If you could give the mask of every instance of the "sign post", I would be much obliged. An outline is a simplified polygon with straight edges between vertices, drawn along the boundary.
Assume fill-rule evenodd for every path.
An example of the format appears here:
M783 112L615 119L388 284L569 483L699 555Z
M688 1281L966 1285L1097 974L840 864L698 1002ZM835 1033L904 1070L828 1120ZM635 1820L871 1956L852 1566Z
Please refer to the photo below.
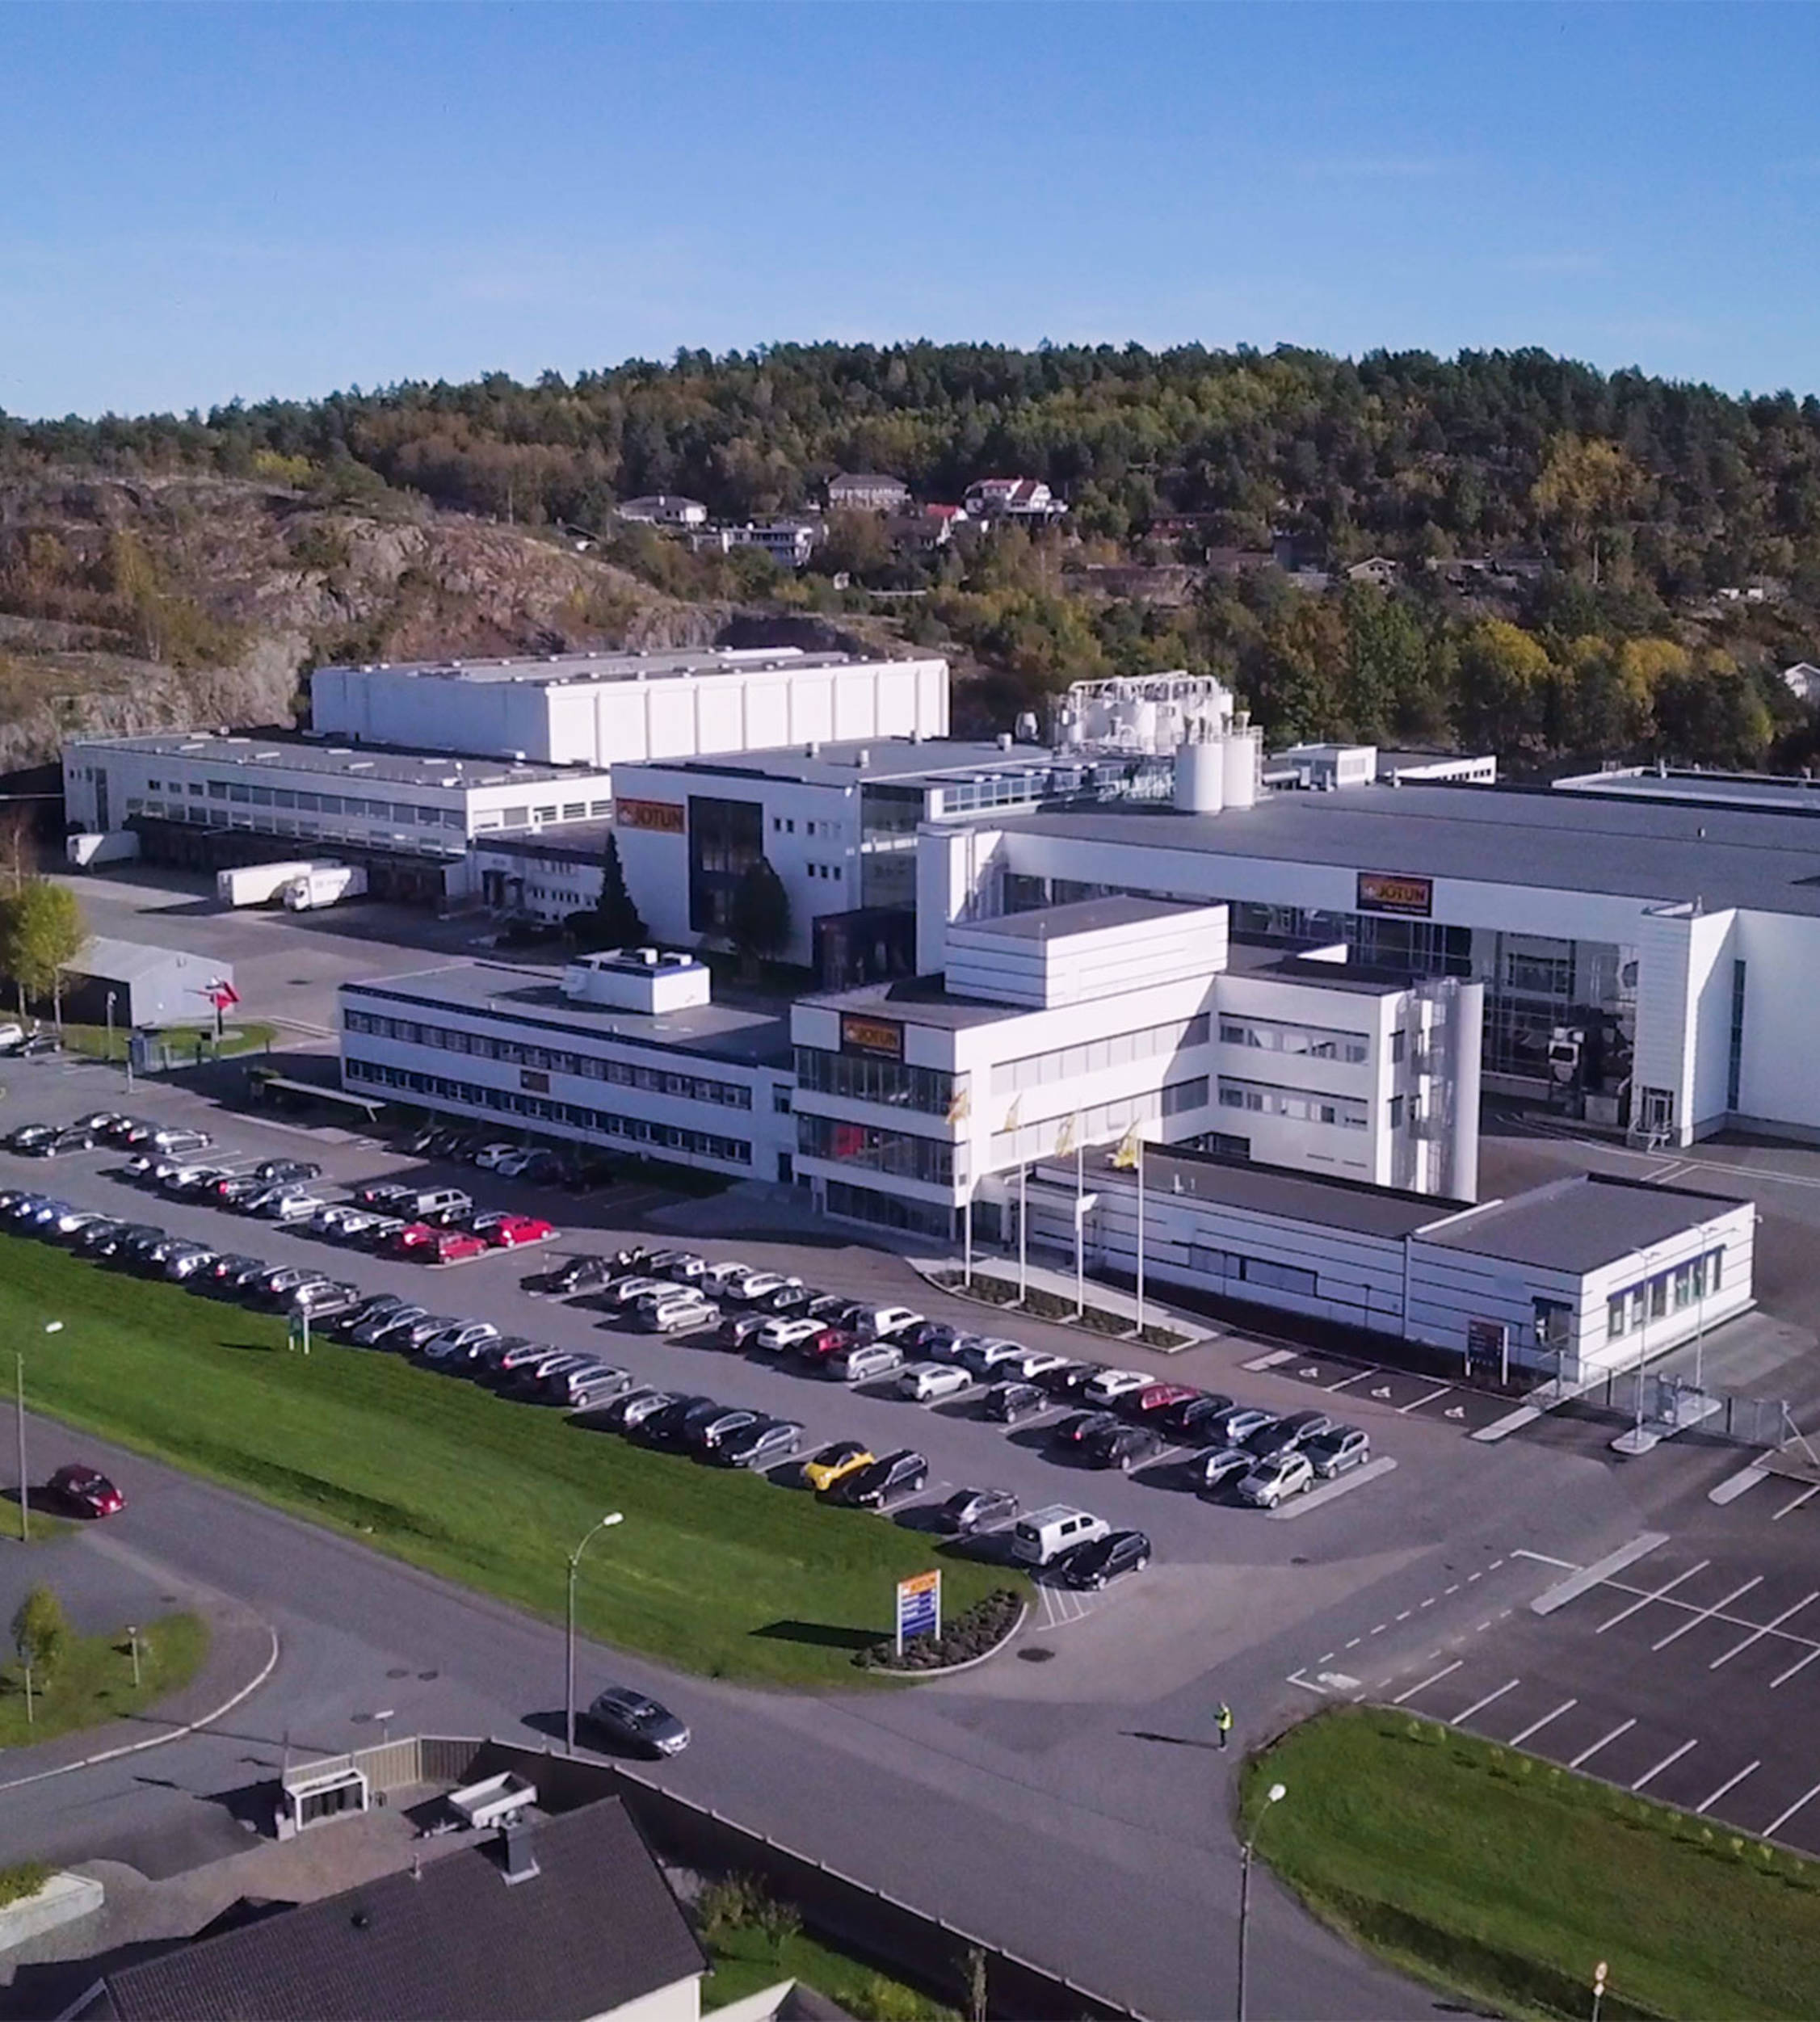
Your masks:
M1608 1965L1606 1961L1601 1961L1596 1963L1592 1985L1591 2022L1598 2022L1607 1980Z
M1507 1387L1509 1378L1509 1326L1504 1322L1483 1318L1471 1318L1466 1322L1465 1373L1468 1378L1495 1370L1501 1385Z
M309 1314L307 1309L292 1311L288 1318L289 1347L294 1350L300 1347L306 1358L310 1353Z
M896 1588L895 1640L897 1656L902 1659L906 1639L918 1635L939 1636L941 1573L933 1570L900 1581Z

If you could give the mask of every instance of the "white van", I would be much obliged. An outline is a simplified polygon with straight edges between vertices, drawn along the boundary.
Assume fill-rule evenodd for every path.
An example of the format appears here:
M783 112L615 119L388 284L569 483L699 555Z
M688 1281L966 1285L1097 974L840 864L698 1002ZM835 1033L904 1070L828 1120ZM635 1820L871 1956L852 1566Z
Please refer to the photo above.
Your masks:
M473 1204L470 1196L460 1189L449 1188L425 1189L408 1196L401 1210L419 1218L430 1215L452 1213L461 1217L472 1213Z
M1108 1535L1111 1528L1106 1520L1085 1511L1064 1505L1052 1505L1020 1518L1011 1530L1012 1557L1022 1562L1039 1566L1047 1565L1072 1547L1096 1541Z

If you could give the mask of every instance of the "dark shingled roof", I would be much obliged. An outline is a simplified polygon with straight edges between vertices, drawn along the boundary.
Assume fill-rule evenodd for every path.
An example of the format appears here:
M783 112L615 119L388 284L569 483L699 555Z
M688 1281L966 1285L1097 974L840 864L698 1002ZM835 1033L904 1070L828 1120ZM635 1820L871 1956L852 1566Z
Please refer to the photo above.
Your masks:
M491 1840L426 1861L418 1877L404 1872L114 1971L84 2014L126 2022L557 2022L597 2016L704 1970L705 1961L658 1865L618 1799L607 1799L536 1823L532 1840L539 1873L508 1885Z

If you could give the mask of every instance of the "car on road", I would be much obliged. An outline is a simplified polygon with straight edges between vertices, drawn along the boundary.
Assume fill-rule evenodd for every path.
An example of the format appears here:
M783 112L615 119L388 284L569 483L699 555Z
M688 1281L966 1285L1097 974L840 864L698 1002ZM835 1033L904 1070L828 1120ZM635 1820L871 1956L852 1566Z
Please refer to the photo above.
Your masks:
M1066 1452L1083 1452L1089 1441L1102 1432L1120 1426L1123 1422L1113 1413L1102 1410L1076 1413L1062 1419L1049 1431L1050 1444Z
M565 1298L601 1289L620 1273L614 1260L595 1254L574 1256L549 1271L534 1275L523 1281L523 1288L533 1295Z
M1146 1534L1132 1528L1111 1531L1106 1536L1073 1548L1061 1559L1057 1570L1063 1582L1070 1587L1087 1591L1100 1590L1116 1579L1144 1570L1151 1560L1151 1545Z
M903 1360L903 1351L891 1341L862 1341L829 1357L825 1365L826 1373L835 1380L851 1384L860 1383L893 1372L900 1367Z
M553 1224L540 1217L506 1214L492 1221L488 1227L477 1232L483 1234L486 1242L497 1248L513 1248L553 1240L557 1233Z
M50 1478L46 1486L50 1495L64 1507L73 1509L86 1517L98 1519L119 1513L124 1507L124 1496L111 1480L98 1470L82 1464L69 1463L58 1469Z
M760 1469L796 1455L799 1448L804 1427L796 1422L766 1417L759 1418L721 1441L713 1450L712 1458L726 1466Z
M802 1474L809 1486L818 1493L827 1493L845 1474L870 1465L876 1457L863 1443L854 1440L841 1440L825 1446L802 1465Z
M1166 1443L1157 1431L1145 1426L1119 1423L1092 1433L1082 1444L1087 1458L1095 1465L1127 1472L1154 1459L1165 1449Z
M897 1396L918 1403L931 1402L972 1389L974 1379L968 1370L956 1365L926 1360L908 1365L899 1371L893 1388Z
M1200 1494L1210 1494L1234 1486L1256 1466L1256 1457L1243 1448L1225 1446L1204 1448L1195 1453L1184 1464L1184 1478Z
M1331 1428L1335 1422L1328 1414L1315 1410L1304 1410L1281 1417L1268 1429L1252 1436L1246 1443L1261 1459L1273 1459L1297 1449Z
M1017 1515L1020 1505L1016 1494L1001 1490L964 1488L950 1495L937 1507L935 1516L939 1527L957 1536L967 1536L1007 1523Z
M1013 1426L1040 1415L1054 1407L1054 1400L1049 1394L1031 1383L1015 1381L1005 1381L994 1384L981 1402L981 1416L994 1423Z
M1300 1448L1318 1478L1329 1481L1368 1463L1371 1452L1369 1436L1358 1427L1331 1424L1326 1430L1308 1439Z
M586 1721L616 1745L658 1758L675 1755L687 1747L691 1735L687 1725L659 1702L629 1688L614 1686L601 1691L588 1705Z
M1294 1450L1278 1458L1259 1462L1238 1482L1237 1493L1241 1500L1255 1507L1273 1509L1288 1498L1309 1488L1314 1478L1312 1464L1305 1454Z
M834 1484L829 1498L847 1507L881 1510L921 1490L927 1484L929 1463L923 1454L908 1448L896 1450L843 1477Z
M1088 1406L1101 1409L1121 1406L1155 1381L1145 1373L1116 1368L1102 1368L1085 1385L1081 1393L1082 1401Z

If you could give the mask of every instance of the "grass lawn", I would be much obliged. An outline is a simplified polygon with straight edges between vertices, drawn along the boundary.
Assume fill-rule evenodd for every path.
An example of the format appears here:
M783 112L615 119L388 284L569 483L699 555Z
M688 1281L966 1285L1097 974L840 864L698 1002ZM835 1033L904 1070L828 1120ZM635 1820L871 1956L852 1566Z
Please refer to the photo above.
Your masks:
M711 2011L790 1978L820 1991L860 2022L949 2022L956 2011L845 1953L836 1951L799 1931L775 1946L761 1930L741 1927L713 1940L708 1946L714 1965L703 1986L703 2009Z
M10 1491L0 1509L0 1544L36 1544L50 1541L73 1532L78 1527L74 1521L44 1512L35 1506L30 1507L25 1536L22 1540L17 1496Z
M1297 1728L1246 1767L1246 1819L1259 1824L1255 1850L1322 1917L1399 1966L1510 2015L1585 2016L1595 1964L1609 1963L1604 2022L1629 2017L1804 2017L1820 2014L1820 1865L1716 1824L1627 1794L1515 1751L1390 1711L1353 1708L1320 1715ZM1287 1797L1265 1808L1263 1791L1280 1780Z
M192 1058L198 1037L205 1038L207 1056L215 1058L268 1049L275 1036L276 1027L262 1022L229 1021L217 1046L212 1019L158 1028L150 1036L166 1045L180 1061ZM61 1030L66 1048L99 1058L124 1061L127 1057L129 1029L118 1024L113 1028L66 1022Z
M191 1680L206 1654L209 1637L205 1623L194 1615L168 1614L138 1625L141 1683L134 1687L130 1644L124 1629L107 1636L73 1637L47 1688L41 1679L34 1679L33 1719L28 1725L23 1667L15 1662L0 1670L0 1749L29 1746L149 1708Z
M889 1629L894 1582L939 1561L948 1604L956 1612L1006 1581L1003 1571L932 1550L929 1541L874 1516L820 1506L806 1493L652 1451L383 1353L320 1343L309 1359L288 1352L279 1320L111 1271L22 1238L0 1238L0 1339L25 1340L53 1313L65 1330L27 1353L27 1402L76 1424L350 1533L418 1565L557 1618L563 1611L566 1553L603 1511L622 1510L626 1521L592 1543L583 1562L578 1604L585 1629L606 1639L713 1675L792 1684L860 1684L851 1653Z

